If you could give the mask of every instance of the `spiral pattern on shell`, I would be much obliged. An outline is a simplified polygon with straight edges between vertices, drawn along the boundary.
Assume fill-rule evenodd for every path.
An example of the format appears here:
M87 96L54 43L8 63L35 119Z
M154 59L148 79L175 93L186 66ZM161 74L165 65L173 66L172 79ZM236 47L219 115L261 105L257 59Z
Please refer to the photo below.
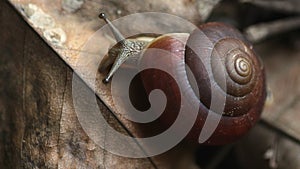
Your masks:
M186 60L187 63L195 73L205 72L204 74L199 76L207 76L212 75L210 80L213 79L216 85L210 85L209 79L205 79L201 78L197 80L199 86L200 98L204 105L209 108L211 99L211 90L215 90L219 92L221 97L226 97L226 103L223 115L228 116L240 116L246 114L259 103L260 97L264 98L264 83L265 83L262 64L252 49L252 47L243 37L238 31L231 27L220 23L210 23L200 27L201 34L197 33L197 30L191 34L190 38L187 43ZM211 72L206 72L203 67L199 66L199 57L206 62L205 64L211 64ZM226 84L222 84L222 78L225 74L226 80ZM203 32L207 38L201 38ZM190 49L199 49L199 51L193 51ZM225 68L225 72L221 69ZM212 49L210 50L204 50L206 49ZM205 42L206 40L210 42Z

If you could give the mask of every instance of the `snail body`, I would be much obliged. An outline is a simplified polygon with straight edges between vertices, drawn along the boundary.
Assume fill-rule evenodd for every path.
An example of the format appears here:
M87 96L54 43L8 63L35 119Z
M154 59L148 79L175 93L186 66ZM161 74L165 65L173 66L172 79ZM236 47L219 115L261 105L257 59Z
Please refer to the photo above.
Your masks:
M190 34L186 33L174 33L157 36L137 44L139 51L139 64L143 67L151 67L151 64L164 64L166 68L167 73L157 69L151 69L140 72L140 76L147 94L156 89L161 89L165 94L167 98L167 105L160 119L162 125L167 127L176 119L180 105L183 99L194 99L190 102L198 105L198 114L194 125L185 139L196 142L205 123L208 113L215 113L222 116L216 128L205 144L216 145L226 144L236 140L248 132L259 119L263 108L266 95L264 68L259 58L255 53L251 44L247 42L239 31L227 25L220 23L208 23L201 26ZM222 112L219 112L211 106L212 97L225 98ZM166 53L152 52L152 48L158 51L165 51L171 56L165 57ZM175 75L179 80L175 81L167 72L173 72L172 75ZM178 86L182 86L185 91L183 97ZM116 63L111 70L116 71ZM189 116L190 111L186 111L186 116ZM117 61L120 54L115 57ZM113 51L121 51L114 48ZM106 78L106 83L110 78Z

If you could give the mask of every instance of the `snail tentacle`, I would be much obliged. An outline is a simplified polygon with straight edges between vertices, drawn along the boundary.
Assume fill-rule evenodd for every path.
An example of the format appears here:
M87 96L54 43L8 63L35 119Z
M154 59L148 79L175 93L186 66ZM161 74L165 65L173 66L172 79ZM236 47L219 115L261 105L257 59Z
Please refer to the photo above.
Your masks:
M118 53L116 58L114 62L112 67L107 75L103 81L105 83L109 83L110 80L113 75L125 61L129 58L134 57L142 51L148 43L146 41L138 40L131 40L125 39L123 35L120 32L110 21L106 16L104 13L100 13L99 18L103 19L108 25L116 40L121 45L116 48L112 49L115 50L113 51Z
M118 54L113 64L113 65L108 74L103 81L105 83L109 83L110 80L113 75L119 68L127 59L136 57L144 48L147 44L147 43L142 41L138 41L124 40L120 48L116 49L113 49L118 51Z

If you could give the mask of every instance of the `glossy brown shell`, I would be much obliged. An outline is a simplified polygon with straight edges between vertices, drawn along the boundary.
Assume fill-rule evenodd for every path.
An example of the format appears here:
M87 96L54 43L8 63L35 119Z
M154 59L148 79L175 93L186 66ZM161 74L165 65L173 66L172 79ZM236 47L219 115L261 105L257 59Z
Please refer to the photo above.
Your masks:
M215 145L225 144L233 141L239 138L250 130L259 118L262 111L266 95L264 69L260 60L253 50L251 45L245 40L239 31L229 26L219 23L208 23L191 33L186 43L181 39L172 34L155 39L148 47L149 49L154 48L164 50L173 53L171 60L167 59L155 60L145 52L140 64L155 64L155 62L165 63L168 71L174 71L177 76L182 79L179 84L174 81L170 75L159 70L151 70L143 71L141 75L143 83L148 94L154 89L159 89L163 90L167 97L167 105L163 114L159 119L165 127L169 127L176 118L182 99L190 99L196 97L180 96L178 85L180 85L188 86L187 93L196 93L200 101L199 106L198 116L192 129L188 134L187 139L197 142L210 108L213 89L218 97L224 97L226 100L221 120L213 134L205 143ZM194 89L189 86L195 86L191 85L186 79L191 79L187 73L187 66L191 71L197 83ZM222 81L221 67L225 70L225 86ZM174 65L174 57L177 63ZM186 111L187 117L190 112Z

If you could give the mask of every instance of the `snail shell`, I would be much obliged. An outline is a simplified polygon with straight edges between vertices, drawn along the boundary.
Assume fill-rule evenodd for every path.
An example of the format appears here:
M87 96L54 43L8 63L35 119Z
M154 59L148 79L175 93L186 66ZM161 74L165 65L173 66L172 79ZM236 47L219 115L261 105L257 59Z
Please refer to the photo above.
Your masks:
M179 79L179 84L167 73L157 69L150 69L141 72L141 78L148 94L154 89L159 89L163 90L167 98L167 103L165 111L159 119L166 128L173 123L177 116L182 99L199 99L194 102L199 102L199 109L197 118L193 127L187 136L187 140L197 141L211 106L212 92L218 97L223 97L226 99L221 119L216 129L210 138L205 142L206 144L217 145L229 143L239 138L250 130L258 120L262 111L266 95L264 69L261 61L254 51L251 45L247 42L239 31L229 26L219 23L209 23L201 26L190 34L168 34L158 37L148 44L143 53L140 60L140 64L149 66L150 64L164 63L167 70L176 74ZM171 52L172 58L161 57L156 53L154 57L148 50L153 48ZM198 97L189 96L181 97L178 85L183 85L187 91L184 93L192 93ZM196 87L189 82L193 80L192 75L197 84ZM191 70L193 75L188 74L187 67ZM225 85L222 79L225 73ZM185 112L188 117L190 112ZM208 65L211 68L207 69ZM225 71L220 70L225 68Z

